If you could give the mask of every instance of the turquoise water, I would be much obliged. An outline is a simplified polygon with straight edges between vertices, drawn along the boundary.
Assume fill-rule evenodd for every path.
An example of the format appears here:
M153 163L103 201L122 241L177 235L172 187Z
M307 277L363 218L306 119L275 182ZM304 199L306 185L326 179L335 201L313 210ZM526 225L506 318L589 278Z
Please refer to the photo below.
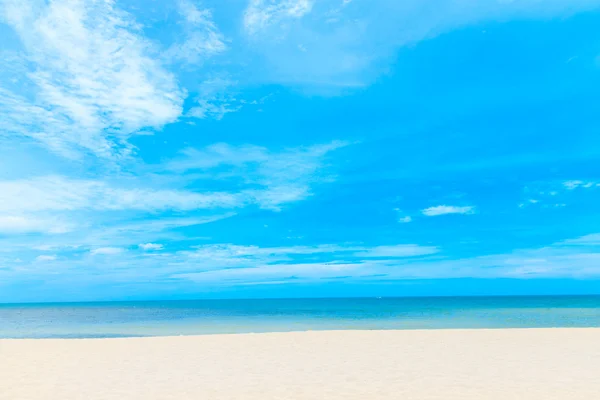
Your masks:
M223 300L40 304L0 305L0 338L70 338L147 336L311 330L348 329L429 329L496 328L573 327L600 327L600 296L541 296L537 297L448 297L426 298L388 298Z

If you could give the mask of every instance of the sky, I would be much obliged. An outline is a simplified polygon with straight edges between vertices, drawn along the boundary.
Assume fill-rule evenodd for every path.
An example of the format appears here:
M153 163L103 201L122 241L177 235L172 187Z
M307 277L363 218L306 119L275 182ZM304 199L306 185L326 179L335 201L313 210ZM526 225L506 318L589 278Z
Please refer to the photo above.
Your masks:
M600 293L600 24L600 0L133 0L0 0L0 302L210 298Z

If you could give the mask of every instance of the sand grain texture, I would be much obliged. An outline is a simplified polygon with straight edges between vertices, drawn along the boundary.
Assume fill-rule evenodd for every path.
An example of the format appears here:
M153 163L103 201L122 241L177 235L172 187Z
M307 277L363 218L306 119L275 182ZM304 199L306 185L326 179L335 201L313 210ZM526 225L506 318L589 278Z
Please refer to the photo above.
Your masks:
M358 331L312 332L114 339L54 340L0 340L0 400L138 400L237 399L260 400L415 399L590 400L600 397L600 329L530 329L521 330Z

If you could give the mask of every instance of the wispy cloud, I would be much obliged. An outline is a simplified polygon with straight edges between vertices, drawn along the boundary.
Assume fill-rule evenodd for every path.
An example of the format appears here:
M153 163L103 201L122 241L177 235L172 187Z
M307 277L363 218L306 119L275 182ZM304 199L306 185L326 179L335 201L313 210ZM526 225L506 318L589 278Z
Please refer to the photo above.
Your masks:
M317 279L337 276L341 274L357 277L376 273L381 261L395 262L419 256L427 256L438 252L437 247L406 244L374 247L355 245L333 245L274 247L244 246L226 244L201 246L192 252L182 252L187 258L186 263L191 272L173 273L174 278L206 282L222 280L229 280L246 284L267 279L288 279L292 276L296 279Z
M146 128L158 128L177 119L180 114L184 94L178 87L173 75L161 68L153 54L152 45L139 34L139 28L130 15L116 8L112 1L55 0L47 4L30 1L3 0L0 14L6 23L13 28L23 43L30 71L22 78L29 79L32 89L26 96L14 94L5 89L0 91L0 106L3 122L3 130L13 135L19 135L40 141L52 150L71 157L78 157L82 151L106 158L127 155L131 148L122 142L128 135Z
M382 256L370 258L359 257L363 253L354 251L337 251L334 258L321 258L307 262L303 258L290 257L291 252L269 258L249 259L247 254L233 256L236 261L228 264L221 261L217 262L218 268L209 268L200 272L180 272L173 277L221 285L238 284L276 280L289 283L293 280L311 281L342 276L347 280L358 279L365 282L374 277L378 280L459 278L488 278L581 277L600 276L598 247L590 248L581 248L572 242L568 245L558 243L545 248L517 250L511 253L453 259L445 257L412 258L420 254L424 256L435 254L437 249L417 246L403 245L389 247L400 251L390 251L387 247L365 249L364 253Z
M174 62L182 62L186 64L198 64L204 62L209 58L224 52L227 50L226 40L213 21L212 12L208 9L201 9L195 3L190 0L180 0L178 3L178 11L183 20L183 30L182 39L174 44L166 51L164 55L167 60Z
M294 249L282 249L286 253L280 254L271 250L269 258L263 253L264 249L245 249L238 253L222 255L226 260L237 259L229 265L218 262L219 268L209 268L203 272L185 272L176 276L180 278L226 285L275 280L291 281L290 277L306 280L325 279L342 275L347 279L369 280L369 276L374 276L379 280L458 278L499 278L600 277L600 252L596 235L589 235L581 238L552 244L547 247L517 250L503 254L496 254L466 258L450 258L437 253L438 249L434 247L411 245L385 246L359 249L359 247L330 245L326 247L330 252L328 257L309 260L293 257ZM258 259L248 258L249 254ZM372 257L365 258L366 253Z
M334 279L365 282L379 280L462 278L507 278L600 277L600 254L595 236L591 236L555 243L546 247L516 250L511 252L464 258L448 257L436 247L405 244L386 246L374 246L335 244L304 246L265 247L249 245L219 244L200 245L185 251L151 253L152 257L142 249L118 253L114 250L108 250L95 247L96 252L112 256L110 265L78 252L39 255L36 259L37 263L28 266L28 260L10 263L29 270L28 276L46 276L59 277L55 271L70 271L70 282L79 282L84 286L92 283L78 268L84 264L87 271L103 271L94 279L108 283L148 280L162 282L166 277L171 282L201 282L209 287L217 287L268 283L313 282ZM40 261L53 262L46 265Z
M11 234L0 238L0 253L10 253L19 254L25 258L33 251L64 251L71 252L76 250L88 252L99 247L139 247L139 243L153 243L165 241L185 244L190 240L203 240L202 238L188 237L179 232L183 229L216 222L234 216L234 212L200 217L171 218L151 216L147 216L141 221L133 221L129 219L113 221L109 216L83 214L85 218L76 218L77 214L72 217L73 223L75 228L67 232L62 232L49 235L19 235Z
M242 188L259 186L259 189L242 189L242 193L252 202L259 204L262 208L277 210L284 204L303 199L311 195L311 184L330 180L331 176L324 170L325 156L330 152L345 146L347 142L335 141L331 143L307 147L287 149L279 152L273 152L263 147L250 145L234 146L222 143L209 146L203 149L188 149L183 152L182 157L171 162L168 166L172 171L209 171L222 179L234 177L243 181Z
M0 181L0 214L12 216L4 221L5 226L31 226L21 214L57 211L96 210L101 211L136 210L149 212L167 210L233 209L255 204L267 209L278 209L284 204L303 199L311 195L311 185L332 180L331 174L323 170L325 166L325 156L330 152L347 145L341 141L332 143L301 148L288 149L280 152L273 152L259 146L232 146L225 144L216 144L199 150L189 149L183 152L182 157L168 164L168 170L179 173L205 172L203 179L223 180L230 176L242 181L240 185L234 182L228 191L211 191L199 192L188 190L157 188L144 182L143 177L112 182L92 179L75 179L57 175L42 176L33 178Z
M589 235L579 238L557 242L541 248L520 249L504 254L497 254L429 263L429 266L417 263L410 268L415 274L418 268L425 273L421 277L464 277L487 278L579 278L600 277L600 248L596 239L596 235Z
M281 247L263 247L251 245L219 244L210 244L208 245L196 246L194 250L181 252L180 254L193 264L199 265L202 269L213 270L233 266L240 268L243 267L258 267L259 265L276 263L291 260L291 257L320 255L349 251L355 251L354 247L346 247L334 245L303 246Z
M7 181L0 181L0 212L10 213L21 212L92 210L141 210L146 211L171 209L182 210L220 208L232 208L240 205L242 200L239 195L228 193L197 193L189 191L172 190L149 188L128 188L124 186L114 186L102 181L94 180L72 179L61 176L46 176L30 179Z
M246 30L251 34L255 34L268 27L275 24L283 24L288 20L300 18L311 11L313 4L313 0L250 0L247 8L244 14L244 25Z
M99 179L77 179L59 175L50 175L24 179L0 180L0 233L11 234L38 233L43 235L6 237L0 240L5 249L9 248L21 255L27 249L45 245L49 249L85 248L138 246L145 250L158 250L157 240L185 240L186 236L176 232L179 228L212 222L231 217L244 208L255 206L278 211L285 205L305 199L311 195L314 185L331 181L334 175L327 168L326 154L347 144L340 142L274 151L258 146L234 146L219 144L196 150L188 149L179 159L167 164L168 168L158 179L161 184L142 176ZM228 183L223 191L198 190L193 188L204 187L207 181ZM170 182L175 175L184 177L188 189L170 188L163 182ZM186 218L169 218L171 213L188 213ZM200 187L196 181L204 182Z
M429 246L407 245L388 246L375 248L361 245L329 245L266 247L246 245L222 244L199 245L184 251L147 253L145 247L158 247L141 245L139 250L124 251L123 246L95 246L88 250L84 247L54 248L56 252L51 259L40 253L34 261L57 261L49 265L29 265L30 258L27 254L23 254L24 264L29 270L30 276L52 276L55 280L57 271L68 272L70 282L76 281L83 285L90 283L87 274L94 272L103 272L94 276L96 281L111 282L123 282L142 279L161 280L167 277L172 281L202 281L214 284L250 284L260 282L265 278L275 278L288 280L290 276L297 275L299 279L318 279L346 274L353 276L361 276L376 273L382 262L398 262L420 256L425 257L438 250ZM111 261L108 265L101 257L111 256ZM47 251L52 248L40 247L38 251ZM82 273L81 266L85 266L86 275Z
M422 246L414 244L404 244L396 245L371 247L362 245L339 245L329 244L310 246L299 246L267 247L227 244L212 244L210 245L197 246L193 252L186 252L190 257L208 259L236 259L236 261L253 259L261 262L265 262L273 257L278 258L282 256L328 254L342 254L346 256L350 255L354 257L363 258L400 258L434 254L440 250L436 247L432 246Z
M440 206L435 206L427 208L422 210L422 214L429 217L450 214L471 214L475 213L475 207L471 206L458 206L438 205Z
M195 99L196 104L187 111L185 115L188 117L203 119L208 118L213 118L220 121L226 114L240 110L243 104L234 97L234 88L235 82L219 77L206 80L202 83Z

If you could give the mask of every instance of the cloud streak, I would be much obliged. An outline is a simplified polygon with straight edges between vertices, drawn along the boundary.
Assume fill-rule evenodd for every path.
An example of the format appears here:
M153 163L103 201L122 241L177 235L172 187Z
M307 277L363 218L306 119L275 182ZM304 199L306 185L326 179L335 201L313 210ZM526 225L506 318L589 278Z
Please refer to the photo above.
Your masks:
M227 193L197 193L190 191L159 189L151 188L129 188L125 186L115 186L103 181L95 180L71 179L61 176L44 176L37 178L8 181L0 181L0 212L13 213L51 211L102 210L108 211L129 210L154 211L171 209L180 210L223 208L234 208L243 204L243 200L239 195Z
M452 214L471 214L475 213L475 207L471 206L458 206L438 205L440 206L435 206L427 208L422 210L422 214L429 217L439 216L443 215Z

